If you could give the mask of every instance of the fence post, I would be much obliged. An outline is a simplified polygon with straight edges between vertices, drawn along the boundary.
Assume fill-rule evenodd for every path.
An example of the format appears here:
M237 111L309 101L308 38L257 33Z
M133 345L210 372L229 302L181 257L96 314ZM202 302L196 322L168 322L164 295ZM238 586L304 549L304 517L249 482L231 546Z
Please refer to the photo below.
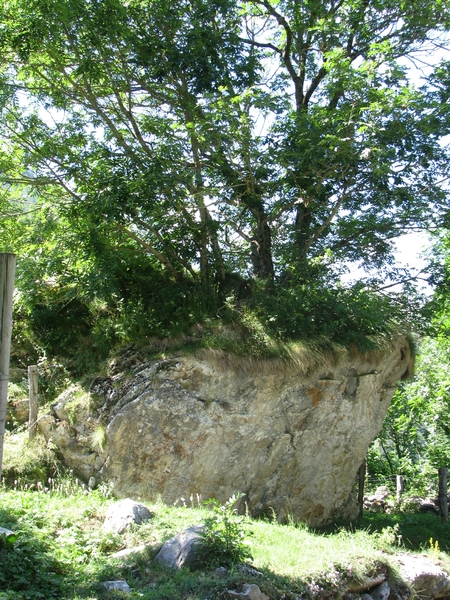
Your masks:
M29 401L29 441L35 438L37 430L38 406L38 366L29 366L28 369Z
M448 467L439 467L439 493L438 495L441 518L443 522L448 522L448 502L447 489L448 471Z
M12 325L12 314L14 282L16 259L15 255L10 253L0 253L0 482L2 475L3 453L4 438L6 421L7 396L8 388Z
M397 475L396 480L396 495L398 504L400 502L404 487L403 486L403 478L401 475Z
M358 473L358 519L362 518L363 514L364 496L364 490L366 470L366 459L364 459L363 462L359 468Z

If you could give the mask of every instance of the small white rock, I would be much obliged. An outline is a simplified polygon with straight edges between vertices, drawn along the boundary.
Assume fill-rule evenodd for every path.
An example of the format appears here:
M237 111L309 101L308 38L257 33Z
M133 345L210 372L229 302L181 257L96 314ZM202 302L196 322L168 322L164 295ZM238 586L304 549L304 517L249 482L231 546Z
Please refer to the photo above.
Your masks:
M268 596L262 592L258 586L254 584L245 584L243 587L242 592L227 590L228 598L231 600L271 600Z
M139 525L153 517L147 507L128 498L120 501L111 506L106 513L105 520L102 527L104 531L107 531L122 534L134 524Z
M132 592L130 587L126 582L125 580L116 580L114 581L109 581L103 582L103 586L108 590L116 590L128 593Z

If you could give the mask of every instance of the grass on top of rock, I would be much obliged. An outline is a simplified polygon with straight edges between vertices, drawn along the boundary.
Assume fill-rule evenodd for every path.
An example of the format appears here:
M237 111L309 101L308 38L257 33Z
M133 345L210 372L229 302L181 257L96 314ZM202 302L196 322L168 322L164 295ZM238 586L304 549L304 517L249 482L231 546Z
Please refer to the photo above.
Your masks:
M226 589L237 589L242 583L256 583L269 597L292 599L300 594L307 599L318 591L337 596L348 578L357 579L374 574L380 563L389 564L389 557L400 550L408 548L438 557L450 568L450 562L446 554L450 549L449 529L434 515L406 514L384 515L367 515L357 529L337 528L329 532L314 532L302 524L259 521L239 516L234 533L247 550L247 562L262 575L248 569L243 571L231 560L226 573L220 577L214 572L217 564L205 564L197 571L170 571L152 561L164 541L193 524L212 523L212 527L219 525L214 511L196 495L188 499L182 499L174 506L142 500L155 516L151 520L120 535L104 532L101 526L108 507L115 501L106 486L93 491L87 489L59 466L57 478L31 483L32 473L22 472L22 478L0 488L0 526L16 531L16 539L12 544L3 538L0 556L0 600L29 600L39 598L47 600L99 600L122 597L121 592L107 591L102 585L103 581L125 579L132 589L128 597L149 600L198 600L223 598ZM120 558L113 557L116 551L144 545L145 551ZM7 481L11 456L18 448L7 442L4 465ZM35 453L38 462L44 460Z
M161 287L152 283L152 294L136 295L126 301L117 302L116 294L102 299L82 292L82 288L72 291L77 296L67 303L66 289L55 286L41 291L38 299L23 293L15 305L12 360L15 367L24 365L25 359L40 363L56 361L72 377L80 377L98 371L111 354L130 343L145 345L158 341L162 349L169 344L173 350L177 345L177 339L181 348L214 348L246 357L291 359L296 346L304 344L331 351L340 346L346 348L353 346L364 352L378 346L387 338L407 329L418 311L413 312L410 299L382 296L360 286L346 287L330 279L323 280L317 273L315 277L292 279L287 287L280 283L268 291L262 282L252 282L251 294L243 298L231 290L227 293L213 293L214 299L205 297L204 291L192 285L183 290L167 281L161 281Z

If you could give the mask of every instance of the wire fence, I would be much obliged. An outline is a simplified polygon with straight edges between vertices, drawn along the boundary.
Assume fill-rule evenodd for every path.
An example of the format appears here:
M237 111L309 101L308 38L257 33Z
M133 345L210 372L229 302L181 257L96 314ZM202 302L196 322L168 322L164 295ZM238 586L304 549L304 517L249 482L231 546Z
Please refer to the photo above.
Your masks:
M404 495L414 495L424 497L437 497L439 490L439 469L420 474L397 474L383 475L366 473L364 479L364 494L369 495L375 493L376 489L382 487L386 487L392 495L397 495L397 497Z

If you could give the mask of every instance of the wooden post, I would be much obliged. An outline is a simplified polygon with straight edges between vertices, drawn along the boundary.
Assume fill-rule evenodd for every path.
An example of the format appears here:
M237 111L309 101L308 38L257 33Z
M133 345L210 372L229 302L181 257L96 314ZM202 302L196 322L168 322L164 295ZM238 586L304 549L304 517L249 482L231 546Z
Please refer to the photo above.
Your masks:
M397 475L396 482L396 494L398 504L400 502L403 491L403 479L401 475Z
M9 367L11 343L12 323L12 314L14 281L16 262L16 258L14 254L6 253L0 253L0 482L2 475L3 453L4 439L6 420L7 397L9 374Z
M441 517L443 522L448 522L448 503L447 488L448 472L448 468L444 467L439 467L439 494L438 494Z
M364 490L366 470L366 460L365 458L358 471L358 519L362 518L363 514L364 496Z
M29 401L29 441L35 438L37 430L38 406L38 370L37 366L29 366L28 369Z

